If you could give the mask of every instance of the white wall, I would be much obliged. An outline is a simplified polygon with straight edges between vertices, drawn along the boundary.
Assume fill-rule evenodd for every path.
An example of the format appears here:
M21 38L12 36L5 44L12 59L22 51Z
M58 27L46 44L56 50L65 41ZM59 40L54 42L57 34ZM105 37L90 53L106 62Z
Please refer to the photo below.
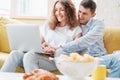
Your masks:
M104 20L106 26L120 26L120 0L97 0L97 10L96 14L97 12L96 18L100 18L100 19Z

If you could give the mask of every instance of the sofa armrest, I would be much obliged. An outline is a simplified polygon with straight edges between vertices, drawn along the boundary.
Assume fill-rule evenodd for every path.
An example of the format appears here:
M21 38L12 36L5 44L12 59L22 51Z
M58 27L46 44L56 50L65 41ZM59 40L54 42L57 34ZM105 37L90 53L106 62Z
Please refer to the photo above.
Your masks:
M113 51L118 50L120 50L120 35L119 37L120 31L120 27L105 27L104 41L104 44L106 49L108 53L113 53Z

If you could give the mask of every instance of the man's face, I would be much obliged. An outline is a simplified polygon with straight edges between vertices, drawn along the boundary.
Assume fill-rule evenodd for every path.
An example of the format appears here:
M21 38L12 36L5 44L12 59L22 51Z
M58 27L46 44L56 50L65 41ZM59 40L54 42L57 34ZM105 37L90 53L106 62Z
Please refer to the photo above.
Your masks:
M90 18L94 17L95 15L95 13L92 13L90 9L91 8L85 8L82 6L80 6L79 9L78 15L79 21L81 24L86 25Z

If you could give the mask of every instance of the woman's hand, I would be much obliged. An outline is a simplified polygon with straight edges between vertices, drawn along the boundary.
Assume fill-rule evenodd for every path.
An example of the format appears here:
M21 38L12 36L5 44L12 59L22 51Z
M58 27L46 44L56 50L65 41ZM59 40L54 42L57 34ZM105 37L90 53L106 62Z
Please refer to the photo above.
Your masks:
M49 48L49 45L45 42L42 43L42 48L44 52L47 52Z
M46 43L47 42L43 42L42 45L42 47L43 51L49 53L54 54L56 50L56 48L54 48Z
M42 45L42 49L45 49L43 48L48 47L48 44L45 42L43 42Z
M55 53L56 49L52 47L48 46L49 47L45 47L44 50L45 52L53 54Z

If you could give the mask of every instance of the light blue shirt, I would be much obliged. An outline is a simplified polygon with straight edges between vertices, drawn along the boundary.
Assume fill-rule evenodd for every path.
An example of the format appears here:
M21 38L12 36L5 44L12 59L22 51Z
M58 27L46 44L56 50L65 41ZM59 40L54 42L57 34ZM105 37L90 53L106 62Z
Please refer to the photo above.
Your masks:
M95 19L91 18L87 24L86 25L82 34L83 36L78 39L68 43L64 46L63 47L63 51L68 53L73 52L87 50L89 54L96 57L106 55L106 49L104 47L103 37L104 35L104 23L102 21ZM80 26L81 28L81 25Z

